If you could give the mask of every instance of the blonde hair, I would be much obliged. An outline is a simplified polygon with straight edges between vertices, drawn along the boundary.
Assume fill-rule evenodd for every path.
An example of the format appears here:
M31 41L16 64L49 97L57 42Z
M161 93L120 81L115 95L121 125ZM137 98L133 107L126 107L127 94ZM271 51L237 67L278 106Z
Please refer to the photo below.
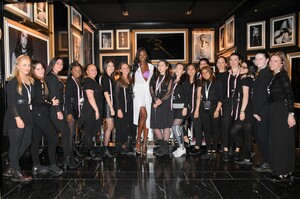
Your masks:
M276 56L280 58L282 63L282 68L280 69L283 69L288 72L289 63L287 58L285 54L285 53L282 52L282 51L278 51L280 52L277 52L271 55L273 56L270 57Z
M18 67L16 66L22 61L20 60L24 60L26 59L30 61L31 63L31 60L29 56L25 55L20 55L16 60L15 65L13 71L13 76L16 77L16 78L18 82L17 91L21 96L22 94L22 80L20 76ZM28 78L30 82L30 84L34 84L34 80L31 76L31 72L28 76Z

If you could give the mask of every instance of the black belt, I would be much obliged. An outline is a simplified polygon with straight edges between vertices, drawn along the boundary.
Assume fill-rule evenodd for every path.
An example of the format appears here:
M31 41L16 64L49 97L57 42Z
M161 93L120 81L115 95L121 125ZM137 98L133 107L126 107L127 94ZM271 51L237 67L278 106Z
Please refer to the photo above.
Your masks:
M20 99L21 100L17 100L17 104L28 104L28 100Z

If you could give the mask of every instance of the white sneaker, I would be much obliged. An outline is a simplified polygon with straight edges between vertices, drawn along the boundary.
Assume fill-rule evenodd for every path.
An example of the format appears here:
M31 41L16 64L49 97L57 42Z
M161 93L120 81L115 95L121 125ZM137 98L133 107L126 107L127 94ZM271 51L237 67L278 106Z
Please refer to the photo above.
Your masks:
M185 147L178 147L173 153L174 157L180 157L185 154L186 154L186 150Z

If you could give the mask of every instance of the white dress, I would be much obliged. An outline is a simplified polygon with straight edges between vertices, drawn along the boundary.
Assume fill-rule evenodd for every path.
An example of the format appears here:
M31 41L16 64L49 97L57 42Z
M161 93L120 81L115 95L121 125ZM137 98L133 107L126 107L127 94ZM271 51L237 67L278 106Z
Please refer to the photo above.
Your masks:
M135 75L135 83L133 88L134 96L133 115L134 113L134 124L138 126L140 107L146 107L147 115L146 123L146 127L149 129L150 128L151 108L152 99L150 94L150 90L149 83L150 85L150 80L153 74L154 67L152 64L148 63L149 72L150 72L147 82L143 77L142 74L140 67L136 70Z

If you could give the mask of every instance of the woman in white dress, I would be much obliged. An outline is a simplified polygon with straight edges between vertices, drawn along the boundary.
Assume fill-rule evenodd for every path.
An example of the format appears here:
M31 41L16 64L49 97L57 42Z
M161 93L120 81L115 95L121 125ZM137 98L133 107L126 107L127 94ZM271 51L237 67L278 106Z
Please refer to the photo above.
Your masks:
M134 95L134 124L138 126L138 133L136 143L136 152L139 156L142 152L145 156L147 152L147 145L148 131L150 127L150 118L152 98L151 98L149 86L150 80L153 74L154 66L149 63L149 58L145 48L140 47L137 51L133 66L133 75L134 85L133 89ZM141 150L141 135L143 131L143 144Z

